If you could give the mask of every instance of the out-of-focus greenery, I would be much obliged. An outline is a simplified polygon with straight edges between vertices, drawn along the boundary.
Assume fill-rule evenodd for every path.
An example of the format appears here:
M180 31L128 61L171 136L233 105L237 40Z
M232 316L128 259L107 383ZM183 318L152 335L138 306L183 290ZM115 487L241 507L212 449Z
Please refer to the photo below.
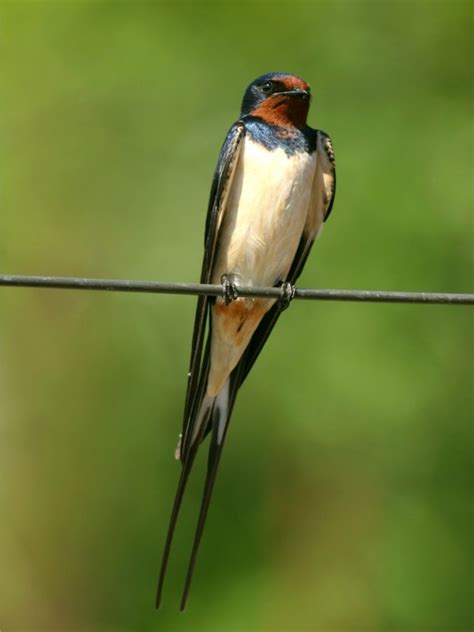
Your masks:
M200 459L188 491L172 555L162 611L152 609L157 573L179 468L172 457L181 422L194 304L194 298L0 288L0 628L39 630L373 631L466 630L472 627L469 593L473 570L469 559L471 471L470 420L472 410L468 340L469 308L297 302L284 315L237 401L187 611L177 611L200 498L205 459ZM219 147L230 124L237 118L243 89L258 75L268 71L294 71L312 84L314 96L309 123L332 134L337 157L338 191L333 212L300 280L301 286L469 292L472 192L472 56L469 2L254 2L250 3L16 2L0 4L0 268L2 272L191 281L199 279L206 200Z

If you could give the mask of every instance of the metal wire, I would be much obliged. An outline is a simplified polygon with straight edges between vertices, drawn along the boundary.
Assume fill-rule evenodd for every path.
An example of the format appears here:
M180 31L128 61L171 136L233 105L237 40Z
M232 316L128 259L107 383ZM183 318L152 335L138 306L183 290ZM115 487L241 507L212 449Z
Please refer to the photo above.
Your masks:
M194 283L173 283L154 281L139 281L116 279L104 279L73 277L16 275L0 275L0 286L15 287L33 287L40 288L149 293L185 295L199 295L224 296L224 287L220 285L210 285ZM406 292L326 289L301 289L297 288L294 295L294 299L311 300L400 303L467 305L474 305L474 294L422 292ZM238 287L238 296L245 297L282 298L282 289L273 287Z

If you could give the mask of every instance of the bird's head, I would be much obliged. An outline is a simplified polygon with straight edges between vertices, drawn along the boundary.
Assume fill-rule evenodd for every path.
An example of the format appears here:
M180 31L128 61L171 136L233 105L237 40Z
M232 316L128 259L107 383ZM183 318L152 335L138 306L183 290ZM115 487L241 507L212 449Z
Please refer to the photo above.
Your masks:
M259 117L268 123L284 127L294 127L301 128L305 126L311 97L310 86L302 79L294 75L279 73L268 73L258 78L250 84L244 95L242 103L241 116L249 115Z

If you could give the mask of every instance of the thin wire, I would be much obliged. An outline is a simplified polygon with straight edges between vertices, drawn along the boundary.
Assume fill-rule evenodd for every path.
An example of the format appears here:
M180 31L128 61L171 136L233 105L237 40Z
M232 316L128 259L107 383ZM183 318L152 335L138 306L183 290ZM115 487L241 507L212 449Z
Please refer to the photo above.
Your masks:
M104 279L73 277L14 275L0 275L0 286L15 287L33 287L40 288L149 293L185 295L196 295L225 296L225 291L223 285L216 285L192 283L173 283L154 281L137 281L117 279ZM295 289L294 299L311 300L399 303L466 305L474 305L474 294L423 292L407 292L352 290L322 289ZM238 287L237 292L240 297L285 298L281 288L269 287Z

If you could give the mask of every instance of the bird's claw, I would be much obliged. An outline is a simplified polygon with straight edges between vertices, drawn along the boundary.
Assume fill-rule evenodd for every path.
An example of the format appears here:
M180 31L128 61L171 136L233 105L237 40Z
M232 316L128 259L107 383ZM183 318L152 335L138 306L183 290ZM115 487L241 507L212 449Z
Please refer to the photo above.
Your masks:
M229 275L225 274L221 276L221 281L223 288L223 296L225 305L227 305L238 298L238 290L236 282L236 275Z
M281 294L278 300L278 305L281 312L288 308L292 299L294 298L296 290L295 286L289 282L285 282L280 286Z

